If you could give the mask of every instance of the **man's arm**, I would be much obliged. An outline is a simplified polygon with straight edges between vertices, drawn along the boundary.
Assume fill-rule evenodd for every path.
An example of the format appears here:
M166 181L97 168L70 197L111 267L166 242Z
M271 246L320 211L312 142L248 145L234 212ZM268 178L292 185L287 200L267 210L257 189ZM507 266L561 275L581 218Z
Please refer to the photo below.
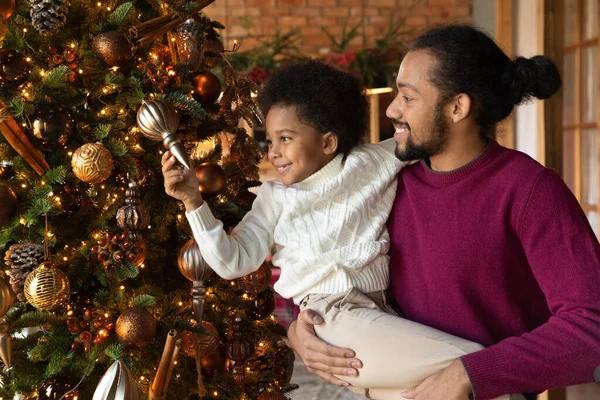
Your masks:
M546 298L552 316L547 322L536 329L519 337L512 337L481 351L464 356L462 360L472 383L474 394L477 399L489 399L506 393L539 392L546 389L590 382L594 381L594 370L600 363L600 246L575 198L554 171L547 170L539 176L523 214L518 232L524 250L535 277Z
M288 329L288 338L291 346L301 357L310 372L314 373L326 381L339 386L349 386L348 383L337 378L334 375L342 376L346 375L351 376L356 376L359 368L363 367L359 359L354 358L354 353L351 349L339 348L328 344L318 338L315 333L314 326L323 323L322 316L311 310L304 310L299 315L297 320L292 322Z

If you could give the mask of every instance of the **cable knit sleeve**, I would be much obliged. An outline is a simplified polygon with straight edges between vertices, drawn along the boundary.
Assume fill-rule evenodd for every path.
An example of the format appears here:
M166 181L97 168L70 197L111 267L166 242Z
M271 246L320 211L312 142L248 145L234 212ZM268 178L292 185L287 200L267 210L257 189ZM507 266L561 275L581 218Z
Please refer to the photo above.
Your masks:
M535 277L545 296L552 315L548 321L534 330L519 337L511 337L484 350L461 357L470 378L476 399L488 399L507 393L528 392L539 392L546 389L590 382L594 381L594 371L600 364L600 246L579 204L555 171L546 170L539 175L533 187L518 230L518 234Z
M194 237L200 248L203 257L215 272L223 278L228 279L238 278L256 270L269 254L273 241L273 231L279 215L280 209L273 195L273 185L270 181L262 185L251 209L229 236L224 232L222 222L214 217L207 203L186 215L192 229Z

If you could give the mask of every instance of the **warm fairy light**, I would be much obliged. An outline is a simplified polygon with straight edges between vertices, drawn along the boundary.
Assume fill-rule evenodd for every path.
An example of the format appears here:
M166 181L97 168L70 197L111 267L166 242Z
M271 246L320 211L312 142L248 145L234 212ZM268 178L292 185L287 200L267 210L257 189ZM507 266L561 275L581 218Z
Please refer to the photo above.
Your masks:
M175 37L172 37L171 40L173 42L177 41L176 40Z
M28 125L26 123L22 123L22 126L25 127Z
M183 306L183 302L180 301L178 304L179 306Z
M235 282L233 281L232 280L230 284L232 285L230 286L235 286Z
M261 341L259 344L260 347L263 347L264 345L263 341L262 343Z
M174 361L173 364L176 365L179 363L176 361Z
M144 376L141 376L140 379L140 381L143 381L145 379Z
M125 290L125 286L123 285L121 285L120 288L121 290Z
M242 296L244 300L247 300L248 298L248 296L245 292Z
M155 54L151 53L151 57L155 60L159 59L157 58L159 57Z
M24 96L28 98L29 97L29 93L28 92L24 92Z
M31 58L29 57L27 57L26 60L27 62L31 62Z
M55 235L51 232L48 232L47 235L47 237L51 237Z
M181 220L182 219L182 215L180 214L178 214L177 217L178 220Z
M135 147L139 149L140 148L142 147L138 144L136 144Z
M59 202L61 202L61 198L58 196L57 195L54 199L54 201L58 203Z
M270 318L271 320L275 320L275 316L273 315L271 315Z
M109 7L107 7L107 11L111 11L111 8Z
M27 28L23 28L23 32L26 33L28 31Z
M46 183L46 182L42 180L41 183L41 185L45 185Z
M99 238L99 234L97 232L95 235L94 233L94 238L97 238L95 239Z
M73 311L71 310L70 309L67 313L67 316L72 316L73 315Z
M103 88L102 91L103 93L107 93L108 91L108 89L107 88Z
M127 136L124 138L126 142L127 141L129 140L129 136Z
M143 262L140 266L141 269L144 269L145 268L145 264Z
M40 74L41 76L45 76L45 72L46 73L44 70L40 70Z
M119 111L120 113L124 113L124 109L120 109Z
M118 66L113 66L112 68L113 72L117 72L119 68Z
M169 76L175 76L176 74L177 73L173 70L169 70L168 73Z
M67 245L64 246L65 249L69 247L68 243Z
M76 47L75 43L71 43L70 46L70 47L74 49Z
M136 127L132 127L131 130L133 132L137 132L138 130L138 128Z
M106 113L106 109L102 109L101 112L102 115L105 115Z
M83 69L79 69L78 71L81 75L83 73Z
M248 366L246 369L247 372L250 372L251 370Z
M100 3L99 1L97 4L98 7L101 7L102 5L101 1Z
M105 318L108 318L109 316L108 312L107 314L106 312L104 315Z
M105 185L101 185L101 189L105 189Z
M218 396L218 392L216 390L213 394L215 397Z
M26 224L26 220L23 218L22 218L19 220L20 224L24 225Z
M27 186L24 182L21 186L22 188L26 188Z
M68 156L72 156L73 154L73 152L68 152Z
M67 261L69 259L66 257L67 256L63 257L63 261Z

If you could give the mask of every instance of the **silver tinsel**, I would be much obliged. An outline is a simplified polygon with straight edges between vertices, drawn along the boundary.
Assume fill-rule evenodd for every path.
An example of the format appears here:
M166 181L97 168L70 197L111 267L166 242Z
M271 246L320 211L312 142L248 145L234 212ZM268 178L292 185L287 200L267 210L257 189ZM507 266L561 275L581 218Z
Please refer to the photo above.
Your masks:
M68 11L69 4L68 0L30 0L31 7L30 10L30 15L32 20L32 24L41 34L46 35L53 33L65 25Z

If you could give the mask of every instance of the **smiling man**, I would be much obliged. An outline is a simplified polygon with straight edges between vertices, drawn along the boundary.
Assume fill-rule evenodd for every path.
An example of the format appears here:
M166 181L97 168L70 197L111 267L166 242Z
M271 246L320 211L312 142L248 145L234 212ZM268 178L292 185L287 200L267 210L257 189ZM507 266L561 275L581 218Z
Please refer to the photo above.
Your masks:
M593 382L595 369L600 363L600 246L579 204L556 172L546 168L523 153L501 147L495 140L497 124L509 116L515 106L534 97L546 99L559 89L561 81L555 64L545 56L510 60L488 36L467 25L433 28L414 41L400 68L397 80L398 93L386 112L395 124L396 156L402 160L423 160L401 170L396 201L389 220L392 293L406 318L487 346L483 350L466 355L401 396L412 400L464 400L473 395L477 400L491 399L505 393L529 393L528 398L548 388ZM337 385L348 385L334 376L360 374L360 362L351 349L338 349L317 339L312 328L322 320L312 311L304 311L289 329L290 341L312 372ZM370 391L371 398L387 398L385 392Z

